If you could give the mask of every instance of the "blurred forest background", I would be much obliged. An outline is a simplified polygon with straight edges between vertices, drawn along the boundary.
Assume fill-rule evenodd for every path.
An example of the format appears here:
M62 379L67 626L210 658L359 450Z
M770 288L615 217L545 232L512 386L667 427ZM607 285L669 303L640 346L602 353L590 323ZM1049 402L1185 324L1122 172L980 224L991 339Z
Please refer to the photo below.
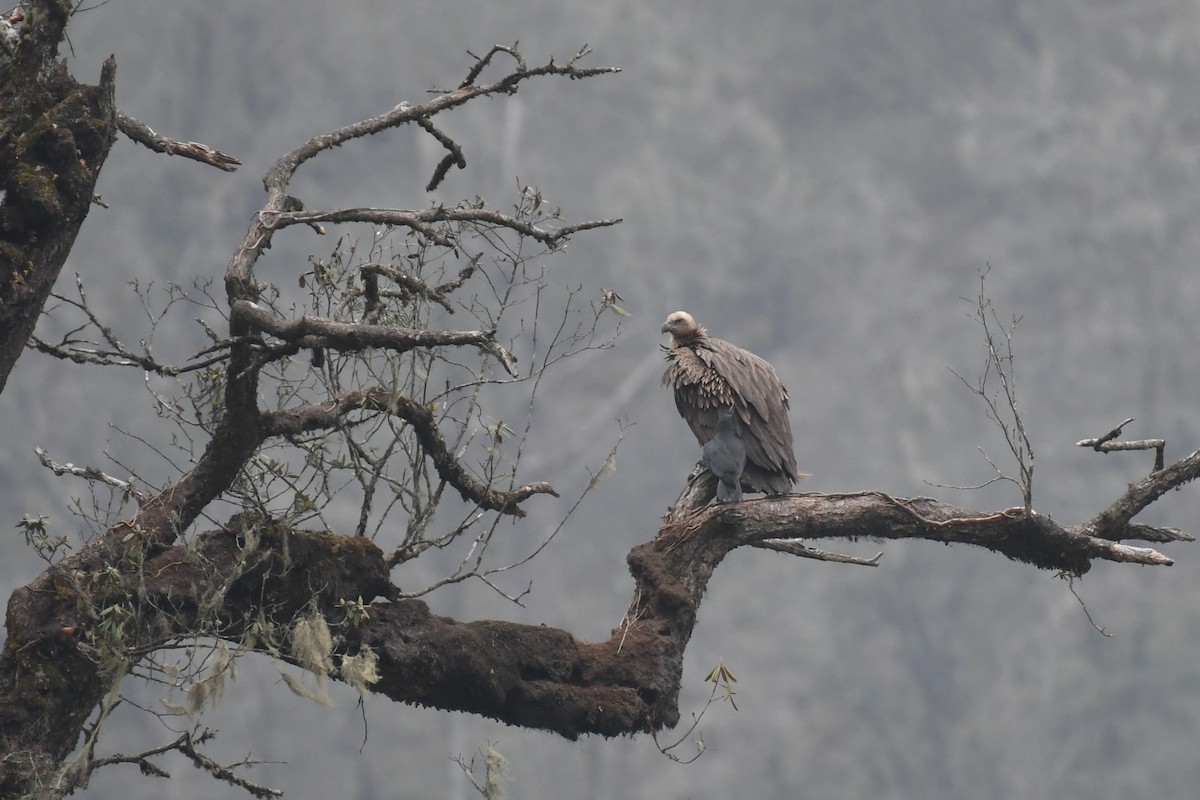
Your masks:
M699 451L659 380L662 318L683 307L711 331L772 360L789 388L803 491L883 490L994 510L1021 502L1012 485L962 492L935 484L981 484L994 474L980 447L1010 474L1017 472L981 404L946 367L973 378L983 366L984 338L970 317L981 268L1001 317L1021 316L1015 343L1021 408L1036 450L1034 508L1067 524L1091 518L1150 468L1147 454L1101 456L1073 445L1133 415L1126 437L1166 437L1168 461L1200 448L1196 401L1200 394L1200 5L1182 0L983 0L660 2L621 0L414 3L216 0L163 4L113 0L73 21L71 70L93 83L107 54L117 54L117 106L166 135L219 147L245 163L233 176L119 141L99 181L108 209L93 209L61 279L64 290L78 271L96 308L131 342L149 334L129 282L217 279L263 197L260 180L272 160L305 139L461 81L475 52L519 40L531 64L593 45L585 66L618 65L624 74L582 82L535 81L514 98L475 104L438 122L463 144L468 162L431 197L422 190L441 152L415 129L356 142L300 171L293 190L311 206L418 206L480 195L502 209L515 203L518 183L535 185L570 221L621 215L619 228L581 234L549 264L559 292L616 290L631 313L614 348L570 360L543 391L521 475L555 483L565 499L537 498L507 536L516 554L550 530L619 436L618 418L631 423L611 474L540 557L506 581L513 592L534 581L524 609L481 586L453 586L428 598L446 616L543 622L591 639L607 637L631 599L624 553L652 537ZM707 671L721 659L737 673L737 705L711 708L701 727L708 753L687 767L661 756L649 738L571 742L470 717L398 706L334 686L332 709L293 697L265 658L248 658L207 724L221 731L213 752L232 761L248 752L269 762L249 776L297 797L466 798L474 793L450 759L494 744L509 760L511 798L954 798L1191 796L1200 782L1200 548L1178 545L1169 570L1102 564L1075 586L1108 639L1094 629L1065 581L978 549L890 542L878 570L738 551L717 571L688 654L683 715L704 706ZM0 596L42 569L13 527L23 514L49 514L53 530L79 531L68 500L86 489L39 467L34 445L58 460L153 473L163 465L143 443L165 435L141 374L74 366L26 353L0 399L5 457L0 464ZM114 766L96 775L89 796L139 798L244 797L175 758L169 783ZM335 242L307 231L277 238L265 278L287 287ZM136 752L174 737L151 716L118 712L98 754ZM1150 521L1200 533L1200 503L1192 486L1150 508ZM156 340L162 358L182 362L202 340L189 312L170 318ZM440 566L424 558L396 577L401 585L428 583ZM151 704L158 687L128 687ZM870 555L871 542L842 548Z

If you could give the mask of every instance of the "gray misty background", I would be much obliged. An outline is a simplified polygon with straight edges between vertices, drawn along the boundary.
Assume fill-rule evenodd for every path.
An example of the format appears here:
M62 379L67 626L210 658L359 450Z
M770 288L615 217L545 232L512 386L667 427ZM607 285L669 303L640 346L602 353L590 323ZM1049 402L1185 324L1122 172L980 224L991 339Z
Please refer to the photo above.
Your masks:
M481 194L500 209L513 203L518 180L535 185L572 220L621 215L620 228L582 234L550 264L562 284L619 291L632 314L615 348L576 359L544 395L522 475L555 482L565 499L533 498L537 512L508 533L515 554L549 531L618 437L617 418L631 421L616 467L544 554L505 586L534 589L523 610L474 585L429 597L439 614L544 622L592 639L607 637L631 599L623 554L652 535L699 451L659 380L662 318L684 307L712 332L768 357L790 387L798 460L810 491L876 489L991 510L1020 503L1011 485L961 492L930 484L981 484L994 474L979 447L1009 472L1016 472L982 406L946 368L977 375L985 350L968 303L989 263L988 291L1004 316L1022 315L1016 338L1021 406L1036 449L1035 508L1069 524L1093 516L1150 467L1148 455L1093 455L1072 445L1134 415L1129 437L1165 436L1169 461L1200 447L1195 405L1200 393L1200 100L1200 5L1182 0L1128 2L985 0L662 2L261 2L149 3L113 0L72 24L73 72L94 81L107 54L118 56L118 107L168 135L212 144L245 162L234 176L119 141L99 182L109 208L92 211L60 284L81 273L93 301L131 342L148 332L127 282L218 277L262 196L260 178L276 155L312 136L459 82L473 52L519 39L531 64L592 44L591 65L620 65L625 73L582 83L535 81L514 98L476 104L439 122L464 145L468 163L430 197L422 189L440 152L411 130L354 143L302 170L293 189L311 206L419 206ZM266 658L248 658L207 725L220 730L214 754L272 761L249 776L300 797L465 798L473 794L448 757L495 745L510 760L512 798L955 798L1191 796L1200 779L1196 750L1200 704L1200 548L1179 544L1169 570L1100 565L1075 586L1110 639L1095 632L1065 581L978 549L890 542L879 570L738 551L717 571L684 669L684 719L708 697L703 675L722 658L736 672L739 709L714 706L700 728L709 752L689 767L667 761L648 738L571 742L478 719L367 700L338 685L329 709L292 696ZM58 460L174 477L137 439L165 436L142 374L70 366L27 353L3 396L1 595L41 570L13 527L23 513L48 513L58 531L81 530L67 503L85 487L39 468L31 448L42 445ZM90 797L244 797L171 758L169 783L117 766L94 777ZM328 255L335 241L304 231L278 237L264 277L293 289L309 254ZM148 748L172 736L155 718L132 710L114 717L104 753ZM161 356L181 362L202 340L189 312L170 318L157 340ZM1200 533L1194 486L1155 504L1148 520ZM863 555L880 548L867 542L826 544ZM128 687L152 705L161 687Z

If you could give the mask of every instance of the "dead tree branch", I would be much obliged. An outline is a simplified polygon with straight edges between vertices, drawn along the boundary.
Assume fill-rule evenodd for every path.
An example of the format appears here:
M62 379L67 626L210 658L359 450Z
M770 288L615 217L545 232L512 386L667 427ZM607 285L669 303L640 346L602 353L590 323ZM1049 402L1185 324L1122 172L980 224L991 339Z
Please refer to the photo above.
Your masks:
M456 311L447 298L447 291L441 287L431 287L419 279L398 269L381 264L369 264L363 266L360 271L364 278L365 291L368 295L368 309L365 314L366 319L370 319L372 300L369 294L373 291L378 293L377 282L371 283L372 278L383 277L398 285L402 291L422 297L441 306L447 313L452 314ZM378 303L378 294L373 302Z
M116 115L117 128L131 140L144 146L153 151L170 155L179 155L217 168L227 172L234 172L241 163L238 159L206 145L192 141L185 142L162 136L144 123L118 111Z
M1134 421L1134 418L1127 418L1124 422L1100 437L1078 441L1076 445L1082 447L1089 447L1098 452L1106 453L1117 451L1145 450L1154 449L1156 454L1152 473L1163 469L1164 462L1165 440L1161 439L1153 439L1119 442L1114 440L1121 435L1122 430L1125 426Z
M1021 508L985 514L921 498L900 498L877 492L783 496L703 508L665 525L654 539L633 549L627 556L634 583L628 620L606 641L585 644L561 629L496 621L460 622L432 615L422 601L397 599L383 552L367 539L296 529L244 515L231 520L223 530L202 534L188 547L177 545L148 552L138 568L118 574L105 596L132 598L132 617L154 612L157 625L128 625L126 645L137 651L151 651L165 638L205 634L244 643L251 624L285 628L316 608L335 634L332 663L368 650L377 657L377 676L368 689L398 701L484 715L510 724L543 729L572 739L586 733L613 736L669 728L679 720L678 696L683 658L708 581L719 563L737 548L830 538L917 539L979 546L1041 568L1079 577L1097 560L1168 566L1173 560L1154 549L1117 544L1115 540L1143 537L1149 529L1125 525L1107 540L1093 535L1094 524L1063 526L1042 515L1026 516ZM83 612L96 598L83 598L61 576L98 568L100 541L16 592L10 605L10 656L23 674L44 674L71 665L78 690L53 699L84 720L107 686L91 653L104 645L106 634ZM26 724L19 705L0 709L0 733L19 750L49 733ZM1200 453L1169 467L1174 484L1200 476ZM1153 529L1155 540L1192 541L1192 536L1168 529ZM362 613L352 614L345 600L363 597ZM209 620L199 610L216 602L221 612ZM13 625L19 619L41 620L35 629ZM66 746L75 736L64 731L55 738ZM433 657L448 652L460 654L454 659Z
M1014 479L1000 472L996 480L1009 480L1021 487L1026 515L1033 513L1033 494L1034 452L1019 409L1016 384L1013 338L1021 318L1014 315L1007 327L1001 320L985 290L985 280L990 267L979 271L979 289L975 299L961 298L974 305L972 316L983 330L987 353L982 371L973 383L955 370L950 370L970 390L985 402L988 417L1001 431L1018 467L1019 479ZM993 375L1000 384L999 393L988 384Z
M140 502L147 500L147 495L130 481L122 480L109 475L94 467L79 467L70 463L62 464L52 461L46 451L39 447L34 449L42 464L56 475L70 475L90 481L94 481L107 485L135 498Z
M1200 450L1175 463L1153 472L1142 480L1130 485L1127 491L1114 504L1091 520L1085 526L1092 536L1108 540L1117 540L1133 538L1149 541L1162 541L1149 538L1145 535L1126 535L1135 530L1143 531L1145 526L1131 526L1130 521L1135 515L1166 493L1200 477ZM1172 529L1151 529L1154 533L1168 536L1180 533Z
M522 518L527 514L518 504L536 494L559 495L550 484L541 482L522 485L512 491L500 491L480 483L471 477L451 453L432 413L428 408L382 388L347 392L332 401L263 416L264 434L275 436L294 435L303 432L337 427L350 413L366 411L382 412L402 418L411 425L426 454L443 480L458 490L463 499L475 503L478 507Z
M51 297L60 304L78 311L86 321L63 335L57 343L46 342L34 334L30 336L28 346L46 355L80 364L102 366L133 367L165 377L173 377L202 370L225 361L229 357L220 343L192 357L188 362L181 366L161 362L155 357L146 341L141 342L141 350L137 351L123 343L110 326L104 323L91 307L81 276L77 272L74 283L75 296L71 297L52 292ZM152 331L168 310L177 302L190 299L176 286L168 291L164 309L149 312ZM89 339L84 331L90 331L99 339ZM143 302L148 303L150 299L143 294Z
M515 375L516 359L496 342L494 331L436 331L402 328L392 326L337 322L326 319L306 316L287 321L267 309L252 302L239 299L232 304L232 319L306 349L318 347L343 351L356 351L368 348L384 348L399 352L420 348L472 345L497 358L509 373Z
M454 242L433 228L433 224L443 222L465 222L509 229L553 248L575 233L619 224L621 219L606 219L566 225L549 230L500 212L484 208L435 206L431 208L415 211L392 209L362 208L321 211L300 211L281 213L268 219L264 225L271 230L279 230L296 224L335 223L362 223L412 228L425 234L433 241L444 246L453 246Z

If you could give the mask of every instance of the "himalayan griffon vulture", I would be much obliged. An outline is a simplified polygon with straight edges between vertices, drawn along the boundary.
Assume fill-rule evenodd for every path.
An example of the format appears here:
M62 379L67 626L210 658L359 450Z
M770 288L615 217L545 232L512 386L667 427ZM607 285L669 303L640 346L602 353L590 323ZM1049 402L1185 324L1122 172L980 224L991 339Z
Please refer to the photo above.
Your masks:
M687 312L677 311L668 316L660 331L672 334L666 358L670 362L661 383L673 389L677 408L702 447L715 437L720 412L732 406L736 435L745 446L747 457L741 481L754 491L769 494L786 494L799 477L793 452L792 436L788 414L788 395L775 370L767 361L726 341L709 336Z

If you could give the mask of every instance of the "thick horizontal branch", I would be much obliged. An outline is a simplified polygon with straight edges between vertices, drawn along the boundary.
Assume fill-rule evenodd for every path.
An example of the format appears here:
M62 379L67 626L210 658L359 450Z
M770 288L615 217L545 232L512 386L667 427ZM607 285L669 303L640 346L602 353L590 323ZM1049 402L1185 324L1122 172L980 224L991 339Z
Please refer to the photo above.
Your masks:
M671 726L678 720L677 699L680 666L698 608L713 570L731 550L744 545L776 547L786 541L832 537L915 538L974 544L1047 569L1083 574L1095 558L1146 564L1171 563L1156 551L1101 541L1060 526L1041 516L1026 517L1022 510L982 514L923 499L899 499L878 492L841 495L796 495L708 507L667 524L655 540L632 549L628 561L636 582L632 604L610 640L585 645L563 631L499 622L460 623L430 615L422 605L395 605L382 609L355 635L379 654L382 679L374 688L394 699L482 714L513 724L549 729L570 738L585 732L613 735Z
M975 544L1044 568L1083 574L1094 558L1148 564L1170 562L1156 551L1097 540L1062 527L1041 516L1026 517L1021 510L983 514L924 499L900 499L879 492L838 495L795 495L708 507L663 528L657 538L630 551L628 562L636 583L630 608L607 641L586 644L562 630L497 621L460 622L432 615L421 602L375 603L361 626L346 630L340 648L350 655L367 645L379 658L380 681L370 688L395 700L485 715L512 724L551 730L570 739L587 732L611 736L673 726L678 719L677 699L682 660L707 583L718 564L736 547L777 541L834 537L915 538Z
M220 531L199 535L187 546L149 547L136 559L112 550L144 548L138 538L102 539L13 594L8 608L8 644L0 661L0 690L9 701L0 708L0 743L9 751L38 747L50 765L63 759L108 685L92 653L105 646L105 628L85 609L127 604L133 622L122 631L122 645L139 654L185 637L221 637L244 643L249 626L256 625L266 650L278 651L298 618L318 611L334 632L333 666L367 649L377 657L378 680L368 688L396 700L484 715L507 723L548 730L572 739L588 732L611 736L663 729L679 721L678 696L683 659L709 579L720 562L739 546L761 546L789 550L785 543L826 538L921 539L976 545L1043 568L1082 576L1096 559L1143 564L1170 564L1171 560L1154 550L1103 540L1019 508L984 514L924 498L904 499L877 492L780 496L712 506L676 514L651 541L633 548L627 560L635 582L631 604L608 640L586 644L564 630L498 621L460 622L432 615L421 601L399 599L382 552L368 539L293 528L242 514ZM55 676L68 680L75 691L53 693L53 708L39 688ZM404 405L380 395L367 401L403 406L414 419L427 419L415 404ZM1120 536L1130 539L1149 531L1143 526L1129 526ZM352 615L345 602L359 598L367 605ZM109 576L102 582L86 580L91 571ZM276 432L283 416L263 423Z
M1094 439L1085 439L1076 443L1077 446L1090 448L1103 453L1123 451L1160 450L1165 446L1165 440L1161 439L1132 440L1124 441L1102 441Z
M1151 472L1163 469L1165 445L1165 440L1159 439L1116 441L1104 439L1086 439L1075 443L1081 447L1088 447L1102 453L1130 451L1155 450L1155 458Z
M938 542L976 545L1038 567L1078 575L1086 574L1095 559L1158 565L1174 563L1169 557L1148 548L1114 547L1113 542L1091 535L1087 525L1064 527L1048 517L1036 514L1027 517L1020 507L990 514L954 507L926 498L898 498L879 492L860 492L844 494L799 494L749 500L739 504L707 506L673 519L664 529L663 536L676 537L720 527L736 538L738 545L759 545L764 540L805 540L825 538L863 539L922 539ZM1148 529L1144 526L1126 526L1116 538L1161 541L1191 540L1187 534L1169 529Z
M434 331L385 325L337 322L326 318L305 316L287 320L274 312L251 301L238 300L233 303L232 314L234 320L293 344L307 348L320 347L343 351L356 351L368 348L381 348L399 352L428 347L473 345L498 358L511 374L516 359L495 342L495 331Z
M475 480L451 453L430 409L392 391L377 387L370 389L345 392L330 401L263 415L263 433L272 436L294 435L308 431L332 429L342 425L346 416L361 411L381 412L402 418L410 424L425 454L431 461L440 478L458 491L463 499L476 504L481 508L519 517L526 516L519 504L535 494L558 495L550 484L541 482L526 484L509 491L501 491Z

